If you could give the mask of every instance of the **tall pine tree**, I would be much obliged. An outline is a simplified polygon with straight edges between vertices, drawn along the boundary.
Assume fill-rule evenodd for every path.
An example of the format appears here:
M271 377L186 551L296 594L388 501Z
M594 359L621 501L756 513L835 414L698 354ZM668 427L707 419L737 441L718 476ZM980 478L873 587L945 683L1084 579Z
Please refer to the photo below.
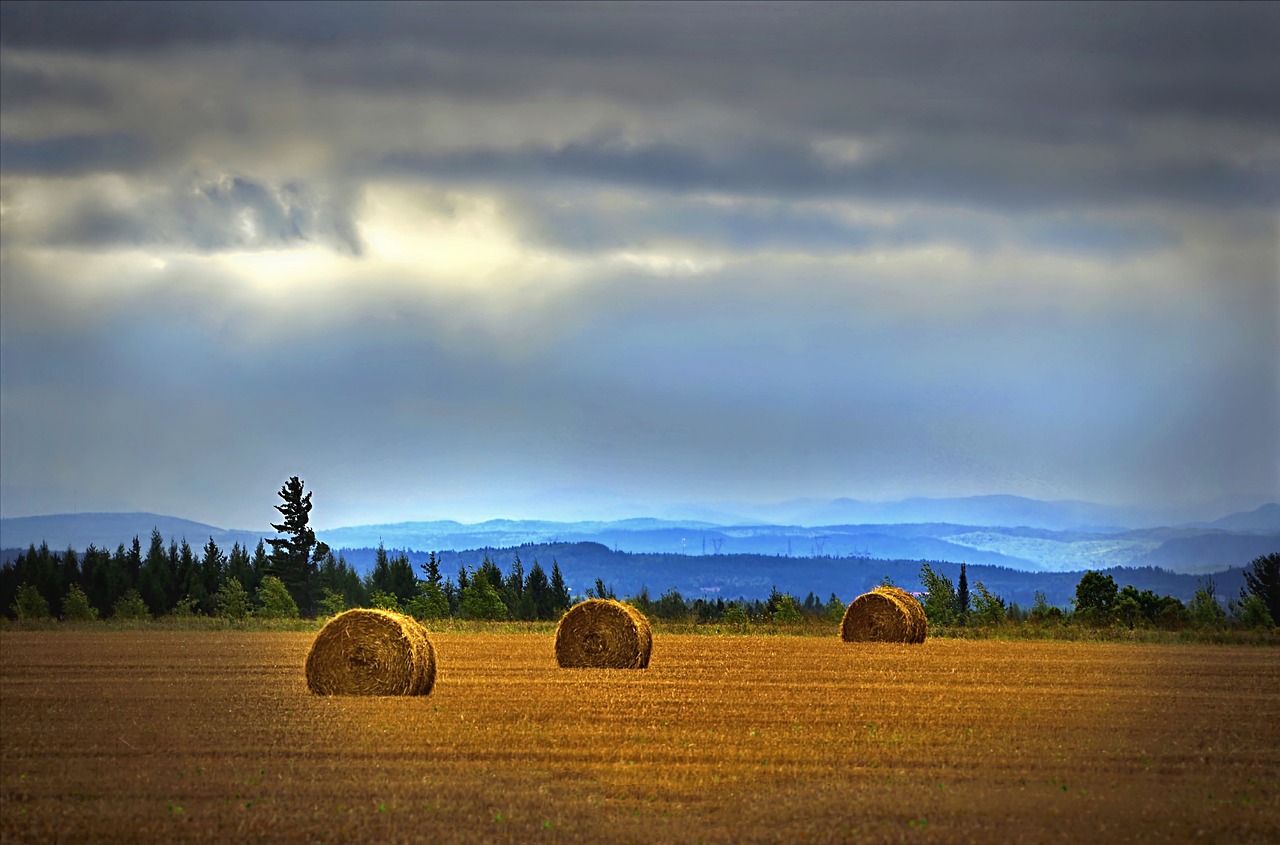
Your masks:
M284 517L282 524L272 524L273 529L284 536L266 539L273 549L269 561L269 572L282 580L303 616L314 617L317 564L330 550L325 543L317 541L313 530L308 525L312 505L310 492L304 492L304 482L294 475L282 487L278 494L284 503L274 506Z

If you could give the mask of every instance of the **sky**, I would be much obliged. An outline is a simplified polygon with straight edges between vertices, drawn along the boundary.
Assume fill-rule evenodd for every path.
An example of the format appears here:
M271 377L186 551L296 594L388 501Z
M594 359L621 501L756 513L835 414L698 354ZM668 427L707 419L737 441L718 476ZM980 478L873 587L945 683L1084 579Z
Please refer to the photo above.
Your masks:
M693 504L1000 494L1145 506L1254 505L1280 497L1280 3L890 3L62 4L0 3L0 511L6 517L77 511L152 511L240 529L264 526L284 480L299 474L314 493L316 527L421 519L586 518L680 515Z

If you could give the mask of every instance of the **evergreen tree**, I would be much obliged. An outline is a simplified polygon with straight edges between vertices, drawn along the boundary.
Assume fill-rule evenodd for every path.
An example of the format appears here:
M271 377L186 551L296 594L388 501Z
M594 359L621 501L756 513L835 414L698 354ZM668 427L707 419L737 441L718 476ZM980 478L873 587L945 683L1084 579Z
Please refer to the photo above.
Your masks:
M528 609L522 607L525 575L518 551L515 556L509 573L502 583L501 596L512 618L526 618L521 616L521 612Z
M340 553L338 557L338 577L342 585L341 589L346 607L361 607L368 604L369 596L361 578L355 568L347 564L344 555Z
M74 548L69 546L61 555L58 567L60 595L64 595L70 587L82 585L82 574L77 554Z
M269 573L270 565L270 558L265 550L265 544L263 539L259 539L251 563L252 572L250 579L242 582L246 590L251 593L255 592L263 577Z
M389 567L390 575L390 593L394 595L403 603L408 601L415 597L418 591L418 583L408 556L406 552L400 552L391 558Z
M375 553L375 563L369 574L367 581L367 587L370 592L391 593L391 582L390 559L381 541Z
M312 505L310 492L304 492L304 482L297 476L292 476L277 493L284 502L273 507L283 515L283 523L271 525L282 537L267 539L273 550L270 559L270 572L284 584L303 615L310 617L315 614L315 574L318 562L328 551L328 545L316 540L315 534L308 524Z
M439 562L434 551L430 551L428 560L421 565L426 583L433 585L438 588L443 588L442 579L439 567Z
M203 554L198 569L198 576L188 590L188 594L196 599L202 613L212 616L216 609L214 598L222 582L223 574L227 566L227 560L211 536L203 549Z
M970 594L967 579L966 564L961 561L956 594L956 613L959 621L964 622L967 618L970 608Z
M522 599L521 609L522 613L521 618L526 618L523 613L529 613L528 618L539 620L550 620L555 618L554 597L546 573L535 558L526 578Z
M571 607L572 598L556 561L553 557L553 567L550 580L550 587L552 595L552 618L557 618Z
M588 588L588 598L609 599L616 600L616 594L611 585L606 586L602 578L596 578L594 588Z
M59 571L60 565L60 556L52 553L46 543L42 543L38 548L32 544L27 551L23 565L19 567L19 574L22 580L27 581L45 600L51 606L64 592Z
M175 577L169 555L165 549L163 539L158 529L153 529L147 554L142 566L138 587L140 596L146 604L151 615L158 616L165 614L171 607L170 596L174 590Z
M138 536L135 535L126 557L126 591L131 588L140 586L142 565L141 545Z
M115 567L112 557L105 549L101 550L91 543L86 550L82 567L82 576L87 598L98 614L103 616L103 611L108 610L118 594L112 594L112 582L118 580L114 571ZM122 571L118 577L124 577Z
M461 615L468 619L496 620L507 619L508 611L497 590L483 571L477 570L469 580L468 586L461 591L460 601Z
M504 582L504 577L500 569L496 563L491 560L486 552L479 567L476 571L476 576L485 578L501 599ZM505 600L503 605L506 606Z
M256 588L253 576L253 565L248 549L235 542L227 558L225 567L218 588L214 591L215 597L222 585L232 578L238 580L243 590L247 589L246 585L252 584Z
M451 613L450 599L445 592L436 554L432 550L427 561L420 565L425 578L418 583L418 594L406 605L406 610L414 617L421 620L447 618Z
M460 591L454 583L452 579L445 579L441 589L449 605L451 617L460 615Z
M180 544L177 556L177 564L175 572L175 586L171 596L171 607L184 598L189 600L194 608L198 608L207 603L208 597L204 590L200 565L185 537Z
M112 557L112 561L109 571L109 577L105 579L104 591L98 602L98 607L104 617L110 614L116 603L129 589L136 588L136 580L130 574L132 549L126 550L125 544L119 544L115 553Z

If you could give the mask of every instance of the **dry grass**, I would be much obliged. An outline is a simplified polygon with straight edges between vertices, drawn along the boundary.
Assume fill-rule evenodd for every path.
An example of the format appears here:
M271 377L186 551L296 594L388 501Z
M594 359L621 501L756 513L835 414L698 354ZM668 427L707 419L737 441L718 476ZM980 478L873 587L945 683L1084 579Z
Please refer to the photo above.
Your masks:
M334 697L309 694L302 667L314 633L83 631L0 632L0 840L7 842L667 842L1052 843L1071 842L1270 842L1280 828L1280 662L1269 648L930 640L922 645L848 644L834 638L661 636L659 657L646 672L559 670L550 634L431 633L441 657L436 687L429 697Z
M424 695L429 694L435 681L436 663L433 647L424 628L413 618L384 610L370 609L353 609L340 614L329 621L316 636L304 663L307 685L313 693L325 695Z
M608 599L588 599L573 606L561 619L555 633L555 652L559 665L564 668L643 669L648 667L652 648L652 630L647 618L631 605Z

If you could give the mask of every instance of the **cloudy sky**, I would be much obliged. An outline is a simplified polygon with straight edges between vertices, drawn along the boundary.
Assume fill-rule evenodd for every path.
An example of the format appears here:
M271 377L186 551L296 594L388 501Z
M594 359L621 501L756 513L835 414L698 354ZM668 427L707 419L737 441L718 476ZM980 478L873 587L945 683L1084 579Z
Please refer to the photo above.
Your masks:
M281 482L298 473L315 492L317 526L414 519L663 515L686 503L848 496L873 500L996 493L1146 505L1280 500L1280 4L466 4L6 3L0 5L0 508L6 517L77 510L150 510L238 528L265 524Z

